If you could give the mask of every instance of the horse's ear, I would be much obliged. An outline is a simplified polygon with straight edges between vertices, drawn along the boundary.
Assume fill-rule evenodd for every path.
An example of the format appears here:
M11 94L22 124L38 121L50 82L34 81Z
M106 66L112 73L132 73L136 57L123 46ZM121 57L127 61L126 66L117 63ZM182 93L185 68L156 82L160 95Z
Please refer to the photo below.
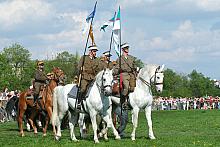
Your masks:
M163 63L162 67L161 65L159 70L162 71L164 70L164 66L165 66Z

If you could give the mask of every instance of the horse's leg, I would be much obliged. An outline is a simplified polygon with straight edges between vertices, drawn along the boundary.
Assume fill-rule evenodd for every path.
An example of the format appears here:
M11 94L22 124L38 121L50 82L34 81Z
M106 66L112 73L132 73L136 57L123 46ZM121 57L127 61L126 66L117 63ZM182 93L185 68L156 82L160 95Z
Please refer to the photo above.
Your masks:
M48 113L46 117L46 120L45 125L43 129L43 136L46 136L46 133L49 122L52 118L52 108L50 107L46 107L47 113ZM53 124L53 132L55 135L55 128Z
M19 128L20 132L20 134L22 137L26 135L24 135L23 126L23 118L25 110L20 108L19 107L18 121Z
M35 134L39 133L37 131L37 127L35 125L33 121L36 116L37 113L34 111L35 112L32 111L30 118L27 119L29 120L31 127L32 125L33 131L34 129L34 134Z
M146 116L149 129L149 138L152 139L156 139L153 132L152 125L151 112L151 106L149 106L145 108L145 114Z
M84 130L85 122L84 123L85 114L81 113L80 115L79 113L79 120L78 120L80 131L80 135L82 138L86 138L86 135Z
M115 134L115 139L120 139L120 137L118 133L113 124L112 119L109 115L105 115L107 116L103 117L103 119L107 124L106 133L103 134L106 134L107 132L107 128L112 128L113 132L114 136Z
M48 125L50 120L49 116L46 116L45 124L43 128L43 136L46 136L46 133Z
M70 115L69 119L70 117L69 122L70 132L71 140L75 141L73 142L78 142L78 140L76 138L74 128L77 122L78 115L73 111L71 112L70 113L69 117Z
M90 114L90 116L92 124L94 135L94 141L95 143L99 143L99 141L97 135L97 125L96 118L97 112L95 111L91 111Z
M132 111L132 116L133 130L131 136L131 138L134 142L135 138L135 134L138 122L138 118L139 108L138 107L134 107Z

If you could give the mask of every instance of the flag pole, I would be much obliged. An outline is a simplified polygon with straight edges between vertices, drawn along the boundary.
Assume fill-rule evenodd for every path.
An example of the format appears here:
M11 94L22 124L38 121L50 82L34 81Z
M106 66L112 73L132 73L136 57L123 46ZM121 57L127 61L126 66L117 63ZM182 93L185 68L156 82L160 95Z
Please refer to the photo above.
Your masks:
M119 5L119 10L118 10L120 13L120 24L119 39L119 47L120 51L119 58L119 67L120 81L119 88L120 98L121 112L121 117L122 115L122 105L121 101L123 100L121 100L122 96L122 90L121 88L122 84L121 86L122 81L122 77L121 64L121 60L122 56L121 53L122 55L121 50L122 50L121 47L121 35L122 37L121 32L122 28L121 27L121 14L120 7Z
M87 37L85 46L83 56L82 66L80 67L79 76L79 80L78 84L77 93L75 105L75 110L76 108L76 106L78 102L80 87L81 89L81 83L83 68L85 60L85 56L88 43L89 38L89 34L91 27L91 26L93 23L94 16L93 16L89 26L89 31ZM96 10L97 1L96 1L93 11Z
M111 48L112 50L111 46L112 47L113 33L113 29L111 33L110 44L109 53L111 53ZM114 14L114 19L116 15L116 11ZM108 66L106 67L109 67L109 63L111 62L108 62ZM114 26L114 20L113 22L113 28ZM110 55L109 59L109 61L111 57Z

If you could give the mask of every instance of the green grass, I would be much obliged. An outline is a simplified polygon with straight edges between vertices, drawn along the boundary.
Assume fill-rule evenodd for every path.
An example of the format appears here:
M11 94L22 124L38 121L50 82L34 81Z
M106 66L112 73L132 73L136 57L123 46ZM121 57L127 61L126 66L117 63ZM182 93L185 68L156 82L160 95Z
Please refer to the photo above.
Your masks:
M152 113L153 121L153 126L155 135L157 139L155 140L151 140L147 139L148 131L144 113L142 111L139 115L139 123L136 133L136 141L131 141L130 136L132 129L131 119L129 117L129 123L126 129L126 137L120 140L114 140L114 136L110 130L109 137L109 141L107 142L100 138L100 144L94 144L93 139L92 128L90 128L88 139L75 143L70 140L69 131L70 130L66 129L62 132L62 139L58 142L54 140L52 133L50 128L46 137L42 137L42 130L36 135L32 134L34 133L25 131L25 137L20 137L19 134L16 122L11 122L0 124L0 147L7 146L22 146L20 147L29 146L47 146L82 146L86 147L95 146L97 147L102 146L108 147L109 146L115 147L119 146L120 147L124 146L129 147L138 147L136 146L145 147L192 147L196 146L206 147L213 146L217 147L220 146L220 111L216 110L195 110L197 111L192 110L188 111L155 111ZM79 129L77 126L77 137L79 140Z

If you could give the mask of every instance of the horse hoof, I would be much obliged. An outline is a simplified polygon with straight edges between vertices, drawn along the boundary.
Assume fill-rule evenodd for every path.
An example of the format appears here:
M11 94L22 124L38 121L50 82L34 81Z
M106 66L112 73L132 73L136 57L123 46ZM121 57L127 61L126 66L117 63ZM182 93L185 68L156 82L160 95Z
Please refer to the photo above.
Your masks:
M131 140L134 141L135 141L135 137L131 137Z
M20 137L24 137L25 136L24 133L19 134L22 136Z
M55 140L58 141L60 141L61 136L60 138L60 136L55 136Z
M122 138L120 136L116 136L115 138L116 140L120 140Z
M73 139L74 142L79 142L79 140L77 139Z
M47 133L43 134L43 137L48 136L45 134Z
M154 140L157 139L153 136L154 137L150 137L149 136L150 140Z
M99 140L96 140L94 141L96 145L97 144L99 143Z

